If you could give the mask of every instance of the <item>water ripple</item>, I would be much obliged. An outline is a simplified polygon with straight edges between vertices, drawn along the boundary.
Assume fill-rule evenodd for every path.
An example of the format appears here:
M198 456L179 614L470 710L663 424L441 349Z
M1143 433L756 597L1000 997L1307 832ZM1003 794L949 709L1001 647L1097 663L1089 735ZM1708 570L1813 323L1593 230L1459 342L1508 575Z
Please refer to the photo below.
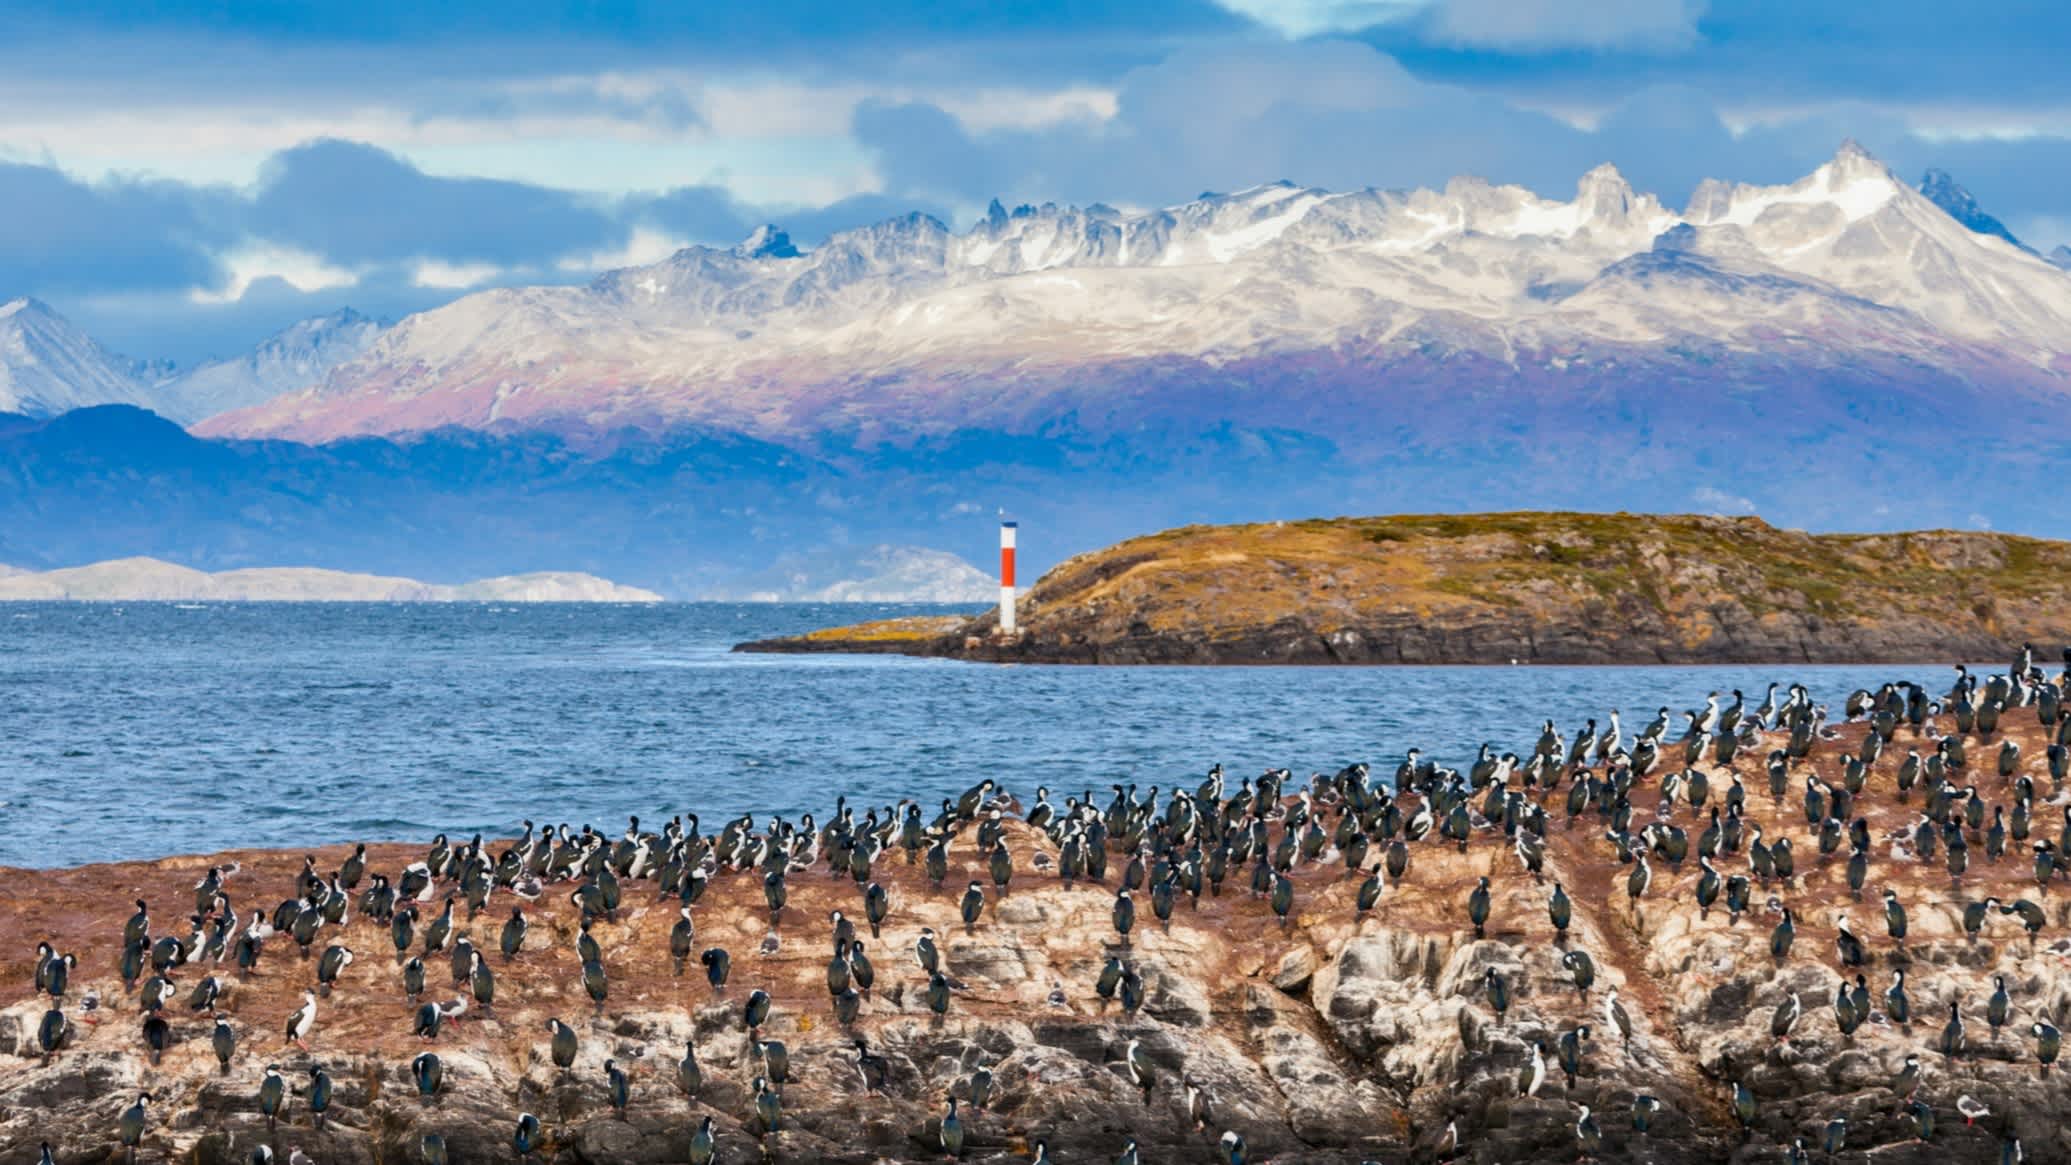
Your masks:
M1304 774L1363 759L1391 765L1410 744L1461 764L1482 740L1528 748L1545 714L1571 734L1583 717L1625 707L1629 732L1661 705L1692 707L1709 691L1798 678L1826 700L1898 673L1939 685L1947 672L1932 668L1655 668L1131 669L997 667L886 657L734 656L732 642L920 608L692 604L651 607L487 608L426 605L11 606L0 656L0 865L46 866L224 848L427 837L433 830L515 832L521 819L617 823L696 810L708 823L747 810L824 813L837 794L875 805L909 794L929 803L989 775L1026 795L1041 783L1071 794L1123 780L1169 787L1219 761L1238 774L1284 765Z

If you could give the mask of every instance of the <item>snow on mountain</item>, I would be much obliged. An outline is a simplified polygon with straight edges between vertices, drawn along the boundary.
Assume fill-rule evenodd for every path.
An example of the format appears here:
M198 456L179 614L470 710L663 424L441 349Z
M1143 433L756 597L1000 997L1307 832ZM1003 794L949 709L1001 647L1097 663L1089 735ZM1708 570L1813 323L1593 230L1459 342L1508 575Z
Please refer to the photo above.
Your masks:
M985 603L997 600L998 582L955 553L914 545L876 543L835 546L791 546L760 569L720 589L706 587L693 592L695 597L733 601Z
M41 302L25 297L0 304L0 412L48 417L76 408L109 403L148 404L146 386L135 374L129 361L112 353Z
M163 378L152 393L153 407L163 415L186 425L223 412L257 405L282 394L318 384L331 369L364 353L387 325L349 309L299 322L270 337L244 356L205 363L185 373Z
M479 580L456 585L429 584L410 579L306 567L238 569L211 573L149 557L133 557L37 573L0 568L0 601L172 601L365 602L658 602L662 596L640 588L623 586L584 572L541 572Z
M917 547L879 546L862 556L856 565L866 576L844 579L807 592L804 599L825 602L913 602L948 603L997 601L999 582L952 553Z
M2071 246L2060 244L2051 251L2048 257L2048 261L2060 268L2071 271Z
M823 431L1035 430L1053 416L1094 417L1143 385L1143 368L1256 369L1314 359L1371 365L1473 357L1527 376L1591 352L1617 366L1680 361L1693 349L1769 370L1776 357L1844 368L1879 362L2056 382L2071 371L2071 277L1999 235L1977 232L1850 142L1809 176L1774 188L1707 182L1676 212L1604 165L1584 176L1567 202L1464 177L1440 190L1331 192L1280 182L1132 215L1107 207L999 206L961 235L919 214L836 235L807 253L770 227L731 249L692 247L651 266L609 272L587 287L490 290L405 320L316 387L207 422L200 432L324 438L447 426L584 429L702 424L782 439ZM1362 379L1333 397L1342 411L1374 389Z

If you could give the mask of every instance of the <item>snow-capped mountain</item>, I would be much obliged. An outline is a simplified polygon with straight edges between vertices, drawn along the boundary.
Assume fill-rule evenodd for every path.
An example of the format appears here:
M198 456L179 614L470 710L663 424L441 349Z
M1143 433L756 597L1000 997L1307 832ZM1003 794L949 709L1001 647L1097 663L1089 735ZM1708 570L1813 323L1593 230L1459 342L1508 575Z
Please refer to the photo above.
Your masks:
M349 308L296 323L260 343L254 350L236 358L212 361L180 374L160 379L152 392L153 408L169 418L187 425L227 411L254 406L280 395L319 383L333 368L364 353L387 325Z
M2050 252L2048 259L2052 264L2062 269L2071 271L2071 246L2060 244Z
M960 235L919 214L840 234L804 254L773 227L730 249L692 247L654 265L611 272L586 287L491 290L407 319L318 387L209 422L201 431L324 439L448 426L568 429L707 425L783 439L818 432L1030 431L1052 418L1222 409L1300 359L1374 369L1472 358L1526 378L1587 366L1661 369L1701 352L1712 379L1742 362L1773 375L1776 364L1931 367L1960 376L2060 380L2071 374L2071 278L2003 235L1962 223L1850 142L1805 179L1776 188L1706 182L1680 212L1633 188L1608 165L1586 174L1569 202L1462 178L1442 190L1329 192L1281 182L1136 215L1104 207L1000 207ZM1374 403L1370 377L1365 385L1328 384L1324 400L1297 401L1266 391L1281 419ZM1201 402L1159 387L1174 366L1226 383L1221 401Z
M72 409L112 403L148 404L148 389L127 360L111 352L41 302L25 297L0 304L0 413L17 413L37 417L53 416Z
M1585 174L1572 201L1546 200L1524 189L1459 178L1442 190L1326 192L1281 182L1136 215L1105 208L998 207L963 235L919 214L836 235L806 254L770 227L736 249L690 248L652 266L610 272L587 287L492 290L407 319L319 387L210 422L202 431L323 438L454 425L566 428L703 424L780 438L825 430L1029 429L1047 416L1194 404L1127 387L1148 366L1228 369L1318 355L1368 366L1469 354L1527 377L1582 361L1659 365L1701 348L1710 362L1890 363L2058 381L2071 371L2071 277L2005 238L1966 226L1851 143L1803 180L1777 188L1705 182L1680 212L1633 188L1610 166Z

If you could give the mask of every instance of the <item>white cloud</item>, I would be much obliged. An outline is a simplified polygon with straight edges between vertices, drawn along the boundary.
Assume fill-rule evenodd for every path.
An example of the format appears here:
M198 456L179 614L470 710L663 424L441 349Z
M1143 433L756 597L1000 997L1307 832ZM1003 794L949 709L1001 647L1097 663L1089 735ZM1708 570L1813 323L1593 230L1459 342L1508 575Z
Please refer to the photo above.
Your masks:
M1066 122L1102 122L1115 118L1119 109L1117 91L1107 87L1076 86L1052 91L1034 91L1015 89L981 89L968 93L943 95L938 104L973 132L1046 129Z
M1424 7L1427 0L1218 0L1220 6L1290 37L1303 37L1324 33L1356 30L1399 19Z
M188 293L191 301L204 304L228 304L240 300L254 283L270 278L277 279L304 293L354 286L360 280L357 273L328 263L321 257L304 251L256 241L222 255L220 261L227 273L226 281L217 288L195 288Z
M596 272L620 268L649 265L660 261L690 245L689 241L664 234L646 227L638 227L631 232L625 244L618 248L565 257L557 261L556 266L560 271L570 273Z
M1708 512L1718 516L1728 516L1752 514L1757 510L1755 503L1747 497L1736 495L1712 486L1702 486L1693 491L1691 495L1692 500Z
M483 263L453 264L438 260L425 260L416 264L412 270L411 281L417 287L447 290L463 290L484 285L504 274L504 269L496 265Z
M1707 8L1706 0L1438 0L1429 13L1435 39L1461 46L1519 52L1567 49L1639 49L1672 50L1690 46L1698 39L1697 21Z

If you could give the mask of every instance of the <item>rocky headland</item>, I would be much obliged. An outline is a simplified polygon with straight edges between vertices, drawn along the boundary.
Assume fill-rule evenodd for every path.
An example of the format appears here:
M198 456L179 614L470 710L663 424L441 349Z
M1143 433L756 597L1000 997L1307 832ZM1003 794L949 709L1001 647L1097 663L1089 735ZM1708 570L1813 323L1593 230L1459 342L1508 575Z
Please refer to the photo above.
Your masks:
M1001 636L996 610L963 620L868 624L740 645L743 651L896 653L1008 662L1151 664L1450 664L1909 663L2006 658L2022 641L2055 642L2071 636L2071 544L1993 533L1958 531L1817 535L1775 528L1757 518L1528 512L1347 518L1173 529L1072 558L1047 572L1019 601L1017 634Z
M2061 1026L2071 1005L2071 895L2032 847L2066 842L2058 684L2007 686L2001 676L1945 704L1897 688L1826 704L1697 708L1699 730L1574 744L1556 726L1462 770L1384 765L1268 782L1180 780L1178 793L1000 802L995 822L982 786L928 825L910 864L903 807L879 810L888 846L859 874L848 859L864 817L788 832L762 817L730 840L713 823L547 846L543 884L531 882L536 846L457 839L369 847L352 890L350 846L5 872L0 878L0 1163L119 1161L118 1117L144 1090L151 1096L137 1160L234 1165L300 1150L318 1165L433 1161L429 1134L452 1162L511 1161L521 1112L541 1122L532 1160L572 1163L685 1162L707 1117L718 1161L942 1161L942 1120L957 1097L964 1161L1116 1162L1133 1137L1143 1163L1228 1161L1232 1133L1249 1162L1780 1161L1797 1141L1817 1161L1996 1162L2017 1137L2031 1162L2071 1160L2071 1084L2038 1061L2037 1023ZM199 947L171 972L162 1060L147 1053L144 1006L119 969L139 897L149 946L167 955L228 910L286 920L249 973ZM493 977L493 995L422 1038L391 929L364 897L378 872L422 900L407 956L423 960L425 1001L477 1000L478 975L456 975L451 945L467 937ZM38 1033L54 1001L36 987L42 942L76 959L58 1002L67 1031L47 1054ZM283 1037L334 944L352 951L299 1047ZM875 970L868 992L836 997L829 973L853 983L857 963L838 954L834 911L845 913ZM236 1050L219 1069L209 1011L191 1004L211 977ZM783 1077L776 1130L757 1128L754 1079ZM276 1128L258 1110L267 1064L289 1084ZM934 930L947 1005L915 958L924 927ZM315 1128L306 1092L319 1065L334 1087L324 1128ZM565 1022L579 1041L570 1067L554 1064L549 1020ZM441 1058L443 1083L422 1097L411 1065L425 1051ZM1117 890L1139 876L1132 932L1117 934ZM679 974L671 943L685 897L695 932ZM1833 1002L1860 974L1870 1002L1841 1021ZM453 940L429 951L425 934L452 895ZM715 990L699 953L728 950L731 978ZM683 869L745 858L750 869L717 868L688 892ZM1884 891L1909 915L1903 939L1888 936ZM614 1112L606 1061L627 1074L628 1104ZM996 829L1010 867L1002 889L985 838ZM514 955L500 953L514 909L528 922ZM686 1045L701 1066L694 1092L678 1083ZM1781 1039L1775 1013L1795 994L1802 1013ZM1707 910L1705 853L1727 885ZM882 927L870 926L867 884L885 891ZM1911 1003L1902 1017L1886 991L1900 971ZM601 1004L584 981L590 959L608 980ZM774 915L767 885L795 854ZM293 925L308 910L309 955L298 956ZM973 924L961 912L971 882L985 899ZM756 837L774 837L780 858L757 861ZM1480 879L1489 890L1484 924L1471 918ZM1563 930L1552 919L1556 889L1572 910ZM1109 959L1141 979L1105 983ZM1642 850L1652 882L1632 889ZM1776 954L1785 907L1795 931ZM435 878L417 896L412 863Z

